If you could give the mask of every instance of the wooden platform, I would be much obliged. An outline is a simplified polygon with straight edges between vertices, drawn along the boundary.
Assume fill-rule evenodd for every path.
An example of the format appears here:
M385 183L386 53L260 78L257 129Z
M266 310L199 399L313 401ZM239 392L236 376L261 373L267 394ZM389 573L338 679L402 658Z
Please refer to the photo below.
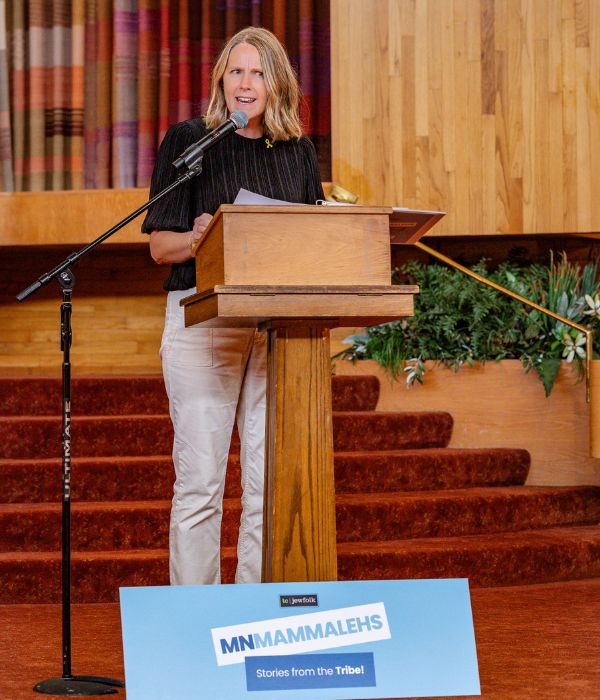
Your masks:
M483 698L487 700L555 700L559 698L598 699L600 684L600 579L520 587L473 590L472 597ZM12 700L28 700L44 697L30 690L35 682L60 673L60 607L55 605L0 606L0 697ZM91 674L123 678L119 609L117 604L74 605L73 614L73 671L77 674ZM122 691L116 697L124 698L126 694Z

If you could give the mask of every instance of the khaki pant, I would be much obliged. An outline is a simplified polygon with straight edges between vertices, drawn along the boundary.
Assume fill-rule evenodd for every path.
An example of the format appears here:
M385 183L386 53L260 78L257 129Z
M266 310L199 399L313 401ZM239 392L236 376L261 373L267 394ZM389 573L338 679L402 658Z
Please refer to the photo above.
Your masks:
M174 429L173 457L176 475L170 525L170 576L172 584L207 584L220 582L220 536L225 475L233 425L236 420L241 441L242 511L239 533L236 583L261 582L266 390L266 334L250 329L211 329L199 327L185 328L179 300L194 293L194 289L168 293L165 327L161 347L163 371Z

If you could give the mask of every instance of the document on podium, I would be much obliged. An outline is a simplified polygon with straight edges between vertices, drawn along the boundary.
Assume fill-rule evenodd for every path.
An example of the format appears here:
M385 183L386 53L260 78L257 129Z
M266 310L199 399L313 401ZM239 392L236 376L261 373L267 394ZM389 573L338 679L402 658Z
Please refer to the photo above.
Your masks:
M242 188L241 187L233 203L237 205L280 205L298 206L298 203L294 203L290 202L267 197Z

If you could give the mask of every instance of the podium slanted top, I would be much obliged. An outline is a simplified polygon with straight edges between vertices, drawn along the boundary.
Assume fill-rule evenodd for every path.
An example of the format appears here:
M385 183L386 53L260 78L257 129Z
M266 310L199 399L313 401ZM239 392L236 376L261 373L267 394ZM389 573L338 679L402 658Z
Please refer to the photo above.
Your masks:
M431 229L446 213L440 211L412 210L399 207L394 207L393 212L390 216L390 244L413 244L419 241L421 237Z

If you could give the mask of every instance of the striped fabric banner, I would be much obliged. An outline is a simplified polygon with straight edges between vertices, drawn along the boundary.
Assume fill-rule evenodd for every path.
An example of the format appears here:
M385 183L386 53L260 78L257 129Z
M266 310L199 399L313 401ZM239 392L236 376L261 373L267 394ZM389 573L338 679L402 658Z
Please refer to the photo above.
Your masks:
M0 190L10 192L14 190L14 183L12 159L12 152L10 126L10 103L8 70L7 51L6 8L5 0L0 0Z
M0 188L7 191L148 186L158 145L170 123L202 114L208 103L211 65L227 38L247 25L263 26L274 31L285 44L299 76L303 93L302 114L305 127L318 149L323 179L330 179L329 1L325 0L52 0L0 0Z
M14 184L15 190L73 189L83 187L83 57L84 37L83 16L84 0L55 0L51 3L40 0L25 2L6 0L6 8L10 94L10 106Z

